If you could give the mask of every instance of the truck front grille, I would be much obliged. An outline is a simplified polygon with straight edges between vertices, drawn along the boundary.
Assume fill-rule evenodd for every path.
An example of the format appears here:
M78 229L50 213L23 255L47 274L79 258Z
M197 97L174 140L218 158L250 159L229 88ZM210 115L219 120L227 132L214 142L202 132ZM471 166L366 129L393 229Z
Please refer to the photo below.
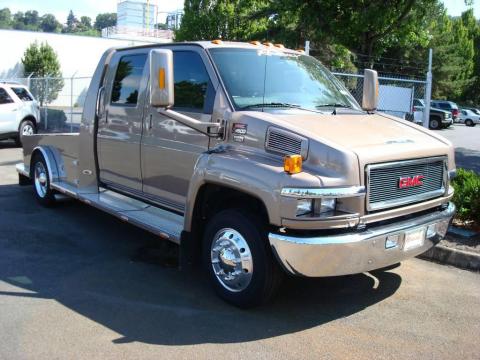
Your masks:
M446 159L445 157L430 158L371 165L367 165L367 210L372 211L394 207L422 201L443 195L445 191Z

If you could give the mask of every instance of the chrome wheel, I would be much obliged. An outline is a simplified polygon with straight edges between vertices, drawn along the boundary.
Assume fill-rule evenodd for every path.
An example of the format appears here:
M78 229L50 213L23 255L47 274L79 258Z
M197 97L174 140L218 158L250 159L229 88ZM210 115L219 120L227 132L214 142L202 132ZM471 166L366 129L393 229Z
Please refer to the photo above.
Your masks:
M25 124L22 128L21 136L32 135L35 133L33 126L29 124Z
M39 197L43 198L46 196L48 189L48 178L47 171L43 163L39 161L40 162L36 162L34 169L34 179L35 189Z
M244 290L250 284L253 273L253 260L251 252L247 242L241 234L234 229L224 228L216 233L212 243L211 252L211 263L216 277L223 287L232 292L238 292Z

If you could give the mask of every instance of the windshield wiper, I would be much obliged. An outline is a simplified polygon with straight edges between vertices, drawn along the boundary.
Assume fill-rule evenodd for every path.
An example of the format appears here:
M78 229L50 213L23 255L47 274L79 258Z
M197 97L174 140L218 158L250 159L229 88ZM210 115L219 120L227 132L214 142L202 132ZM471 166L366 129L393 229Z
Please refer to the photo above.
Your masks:
M338 103L332 103L330 104L325 104L317 105L314 107L319 108L329 107L338 108L352 108L352 106L346 104Z
M244 106L240 108L241 110L251 108L263 107L278 108L283 108L281 107L288 108L300 108L300 105L286 103L278 102L272 102L268 103L264 103L252 104Z

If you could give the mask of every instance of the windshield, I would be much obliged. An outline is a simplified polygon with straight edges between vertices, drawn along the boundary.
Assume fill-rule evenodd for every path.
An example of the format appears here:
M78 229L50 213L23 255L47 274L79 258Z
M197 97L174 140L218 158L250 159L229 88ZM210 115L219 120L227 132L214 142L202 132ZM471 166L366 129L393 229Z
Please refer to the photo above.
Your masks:
M220 49L211 49L210 51L228 92L237 110L270 107L300 108L317 111L329 107L346 107L360 110L357 102L337 79L318 61L312 57L298 54L291 54L273 50L239 49L222 48Z

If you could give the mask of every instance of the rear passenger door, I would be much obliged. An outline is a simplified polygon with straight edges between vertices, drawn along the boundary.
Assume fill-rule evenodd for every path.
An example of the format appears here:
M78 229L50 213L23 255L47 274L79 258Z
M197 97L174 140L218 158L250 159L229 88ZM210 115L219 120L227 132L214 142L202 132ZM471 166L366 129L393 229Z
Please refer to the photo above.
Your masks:
M5 89L0 87L0 134L9 133L18 131L18 125L16 120L17 116L18 106L13 99Z
M126 192L141 195L142 187L140 153L140 147L145 94L147 83L146 63L148 55L148 49L137 49L117 52L112 59L110 69L107 74L105 94L105 110L103 116L99 120L97 140L98 157L101 182L112 188Z

